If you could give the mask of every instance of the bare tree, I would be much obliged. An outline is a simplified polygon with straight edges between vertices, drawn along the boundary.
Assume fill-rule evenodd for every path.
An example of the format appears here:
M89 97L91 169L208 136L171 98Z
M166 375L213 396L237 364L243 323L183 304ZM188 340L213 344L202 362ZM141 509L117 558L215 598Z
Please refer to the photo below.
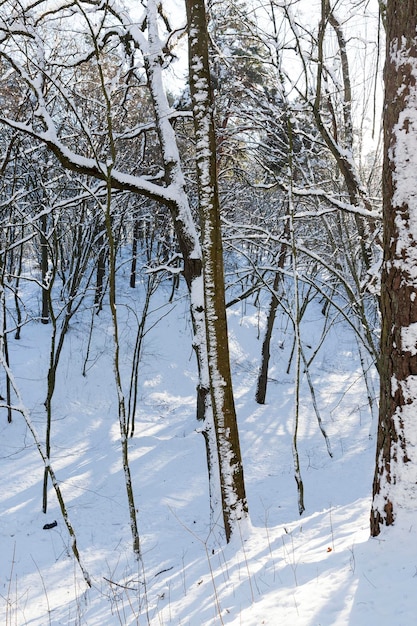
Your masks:
M170 60L170 49L178 35L172 29L160 3L149 0L143 8L143 15L134 20L116 3L77 3L75 10L86 30L83 47L66 40L66 46L48 46L48 30L51 16L68 19L65 8L59 7L42 13L42 2L29 11L10 5L11 16L2 33L1 55L4 63L8 66L18 89L30 94L30 107L25 116L9 108L3 111L2 120L4 124L31 137L47 146L65 169L97 180L91 185L93 194L108 194L104 202L107 243L113 237L110 205L118 192L132 192L164 206L169 210L183 260L183 272L190 294L190 305L199 375L197 414L204 420L203 431L206 437L213 499L218 488L213 479L219 456L217 447L222 445L221 438L217 441L214 433L210 387L215 382L209 368L204 292L202 250L197 227L190 205L174 125L175 119L182 115L171 108L163 82L164 67ZM158 139L158 166L148 169L143 161L133 162L126 153L127 145L151 134ZM143 109L143 120L126 115L126 104L132 101L131 93L139 90L148 94L147 107ZM229 459L231 475L237 469L244 485L239 452ZM241 503L229 502L234 510L247 508L244 493L240 493ZM94 102L89 99L89 86L99 84ZM121 424L125 424L124 407L120 404ZM218 350L227 350L227 342L217 344ZM17 39L28 52L22 57ZM84 81L83 69L91 73ZM230 476L223 476L225 483L230 484ZM111 66L111 57L119 59ZM235 430L233 443L238 446ZM109 288L114 295L114 283ZM232 394L230 385L226 393Z
M231 538L237 522L245 517L248 513L230 367L225 299L223 253L217 173L216 139L213 114L214 104L210 75L208 36L205 0L186 0L189 35L189 80L192 99L196 142L196 158L202 240L202 254L204 274L204 290L205 318L210 389L219 464L223 519L227 541Z

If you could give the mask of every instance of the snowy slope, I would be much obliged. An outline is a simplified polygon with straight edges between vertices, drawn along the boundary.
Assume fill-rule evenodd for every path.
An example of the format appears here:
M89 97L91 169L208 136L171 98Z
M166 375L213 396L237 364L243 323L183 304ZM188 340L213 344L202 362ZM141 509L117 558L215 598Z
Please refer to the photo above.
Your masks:
M96 317L85 376L81 375L86 354L91 312L87 307L72 322L59 368L52 431L52 460L77 537L81 558L94 584L89 590L71 553L70 542L53 489L47 514L41 514L43 464L21 415L17 413L9 426L5 409L1 412L0 465L0 622L7 626L110 625L202 625L405 626L415 623L417 563L414 520L369 540L369 517L376 425L371 419L354 340L346 326L338 322L332 329L311 368L322 419L332 446L333 458L329 456L315 416L308 386L303 380L299 450L305 489L306 513L299 517L291 447L293 423L293 372L286 373L292 340L285 322L277 320L266 406L256 405L254 395L264 315L250 303L229 312L232 363L251 522L226 546L217 523L210 524L204 441L194 417L196 376L186 298L181 295L170 305L167 292L154 296L150 324L157 322L145 337L145 349L139 371L139 398L135 435L130 442L130 459L141 537L143 567L133 560L126 493L123 480L115 388L112 370L112 330L106 310ZM46 377L50 328L34 321L23 328L21 341L10 340L10 362L24 402L39 433L44 438ZM118 305L122 331L124 374L127 381L134 338L134 311L142 311L140 288L124 293ZM301 331L313 350L322 323L320 309L310 305ZM57 526L46 531L43 526L56 520Z

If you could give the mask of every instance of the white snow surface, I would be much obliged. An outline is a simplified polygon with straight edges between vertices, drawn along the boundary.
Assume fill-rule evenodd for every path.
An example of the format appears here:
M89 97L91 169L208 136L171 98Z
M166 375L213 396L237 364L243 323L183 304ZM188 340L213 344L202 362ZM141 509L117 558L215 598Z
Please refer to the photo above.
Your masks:
M299 453L305 488L306 513L299 517L291 447L293 404L293 373L285 374L293 341L281 319L276 320L267 403L261 407L253 401L261 344L258 333L265 323L264 313L248 303L228 312L235 391L251 523L237 531L231 544L225 546L218 524L210 525L204 441L195 419L196 368L192 350L187 296L168 304L169 290L156 295L149 325L161 318L146 336L145 349L139 372L139 399L134 437L130 441L130 458L143 555L143 567L136 564L132 554L128 510L122 470L116 394L112 371L112 335L110 319L105 309L96 318L85 378L81 373L86 353L91 310L80 311L71 324L58 373L57 390L53 403L52 464L57 475L77 537L81 558L93 581L89 590L72 556L69 538L52 489L48 514L41 514L43 465L22 416L16 412L10 425L4 408L1 413L0 464L0 623L10 626L210 625L283 626L409 626L415 622L417 562L416 513L406 511L399 522L375 539L369 539L369 517L374 460L376 424L371 421L353 336L343 323L335 325L312 365L312 374L324 424L331 441L334 458L329 457L314 414L307 384L302 385ZM21 341L9 340L11 368L38 433L45 433L44 406L50 327L34 322L24 326ZM135 339L134 310L141 313L141 290L127 290L118 298L125 382ZM322 323L320 309L312 304L306 313L301 333L313 351ZM57 527L44 531L43 525L57 520ZM30 302L35 313L39 303L34 296Z
M407 327L401 327L401 348L403 352L409 352L413 355L415 355L417 351L417 322L413 322Z

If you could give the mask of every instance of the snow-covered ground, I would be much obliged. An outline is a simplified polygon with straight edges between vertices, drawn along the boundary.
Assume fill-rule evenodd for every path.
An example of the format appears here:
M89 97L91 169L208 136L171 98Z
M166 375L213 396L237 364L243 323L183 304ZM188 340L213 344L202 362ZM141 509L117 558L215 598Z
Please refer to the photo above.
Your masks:
M161 319L146 335L144 352L139 371L139 397L134 438L130 439L130 459L144 562L139 568L132 555L128 509L123 476L116 397L112 368L113 334L106 309L96 319L85 375L81 375L86 355L91 312L86 310L73 319L64 347L53 405L52 460L76 535L81 558L94 583L88 590L71 551L71 546L54 491L50 489L48 513L41 513L43 472L42 460L21 415L16 412L10 425L4 408L0 415L0 622L6 626L192 625L298 626L409 626L416 622L417 547L414 518L381 534L377 539L369 539L369 512L375 450L376 425L371 419L354 338L342 322L332 328L311 369L321 415L332 446L333 458L329 456L316 419L308 386L303 380L299 440L300 461L305 490L306 513L299 517L291 447L294 409L293 372L286 373L292 342L286 325L277 319L266 406L258 406L254 399L264 317L251 303L229 311L232 363L251 524L241 528L229 546L223 543L217 524L210 525L205 447L195 419L196 376L186 296L169 305L168 294L155 296L150 323ZM11 367L36 430L44 437L46 380L50 327L33 322L23 328L21 341L9 340ZM142 310L140 288L126 293L119 305L125 382L135 337L133 310ZM322 323L320 308L310 305L301 331L312 349ZM42 527L57 520L57 526L47 530Z

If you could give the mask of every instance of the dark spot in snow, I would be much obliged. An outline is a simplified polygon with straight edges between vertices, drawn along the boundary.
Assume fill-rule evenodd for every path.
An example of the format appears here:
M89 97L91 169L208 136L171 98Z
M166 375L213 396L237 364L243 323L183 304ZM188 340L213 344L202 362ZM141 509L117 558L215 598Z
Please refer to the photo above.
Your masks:
M55 520L54 522L45 524L43 527L44 530L48 530L53 528L57 526L57 521Z

